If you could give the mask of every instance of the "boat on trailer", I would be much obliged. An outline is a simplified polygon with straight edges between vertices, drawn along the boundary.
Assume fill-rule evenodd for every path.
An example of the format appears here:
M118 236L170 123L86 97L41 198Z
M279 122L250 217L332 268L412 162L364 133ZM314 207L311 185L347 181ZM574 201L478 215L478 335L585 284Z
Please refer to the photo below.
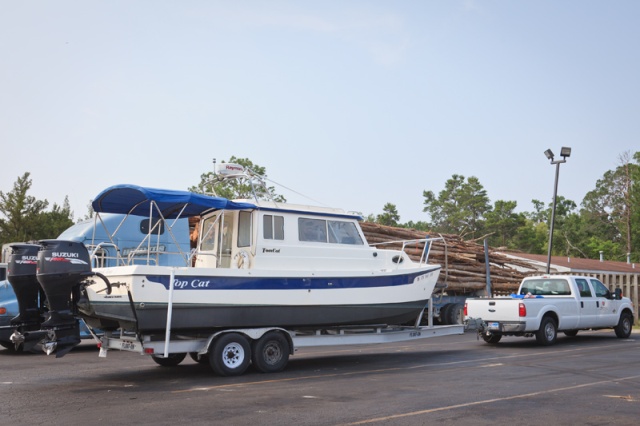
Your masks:
M219 329L274 327L298 330L345 326L418 324L436 284L441 266L427 262L432 240L404 241L402 250L394 250L368 244L359 224L362 218L359 214L331 208L292 204L260 199L232 201L224 198L183 191L162 190L131 185L116 185L102 191L92 203L97 221L104 212L149 217L149 235L138 247L148 255L147 263L131 262L135 250L120 258L118 266L92 269L96 253L88 253L84 245L62 240L40 241L42 247L38 254L38 280L49 300L51 313L46 325L52 329L69 324L72 316L79 315L90 325L104 330L141 335L178 334L182 336L207 336ZM182 255L184 266L159 266L154 257L162 251L154 246L154 235L172 231L172 222L183 217L197 218L197 238L191 251ZM421 258L414 262L405 251L404 246L422 246ZM256 179L251 174L236 169L232 178Z

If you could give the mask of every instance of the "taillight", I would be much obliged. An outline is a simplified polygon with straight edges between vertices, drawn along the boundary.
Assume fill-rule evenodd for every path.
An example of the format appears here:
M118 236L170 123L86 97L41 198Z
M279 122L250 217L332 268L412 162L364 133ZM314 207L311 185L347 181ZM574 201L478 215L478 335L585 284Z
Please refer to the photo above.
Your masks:
M6 315L7 311L5 307L0 307L0 315Z
M520 302L519 305L519 316L521 317L525 317L526 315L526 307L524 303Z
M464 311L463 311L465 318L467 315L467 303L465 303L464 306Z

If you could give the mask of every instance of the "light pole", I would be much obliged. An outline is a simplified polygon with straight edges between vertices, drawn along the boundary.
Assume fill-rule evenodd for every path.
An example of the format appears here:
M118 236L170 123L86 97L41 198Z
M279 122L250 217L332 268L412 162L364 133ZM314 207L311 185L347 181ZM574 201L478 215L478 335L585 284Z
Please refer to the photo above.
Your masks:
M548 254L546 273L548 274L550 273L550 269L552 246L555 217L556 204L559 174L560 164L566 162L566 158L570 156L571 152L571 147L562 147L560 155L562 158L562 160L554 160L554 156L553 152L548 148L544 153L549 160L552 165L556 165L555 183L554 188L552 210L549 233Z

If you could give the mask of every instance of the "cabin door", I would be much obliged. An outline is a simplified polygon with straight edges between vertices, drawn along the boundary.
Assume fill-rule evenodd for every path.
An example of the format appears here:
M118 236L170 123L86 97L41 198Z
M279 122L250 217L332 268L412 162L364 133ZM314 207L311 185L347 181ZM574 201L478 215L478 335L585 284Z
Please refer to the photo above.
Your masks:
M231 259L233 238L234 222L235 224L233 212L225 212L222 218L221 228L222 230L219 235L220 259L219 267L225 268L229 268L231 264Z

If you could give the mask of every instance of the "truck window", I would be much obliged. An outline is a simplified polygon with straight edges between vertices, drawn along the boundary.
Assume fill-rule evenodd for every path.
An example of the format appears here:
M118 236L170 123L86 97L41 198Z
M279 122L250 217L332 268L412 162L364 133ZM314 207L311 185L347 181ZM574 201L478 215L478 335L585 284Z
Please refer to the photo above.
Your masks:
M605 285L598 280L596 279L590 279L591 283L595 291L596 297L606 297L609 293L609 291Z
M583 297L592 297L592 293L590 289L586 279L576 279L576 284L578 288L580 296Z
M520 294L524 294L531 293L532 295L553 296L566 296L571 294L569 285L565 279L533 279L523 282L521 287Z
M154 218L150 228L150 219L145 219L140 222L140 232L145 235L149 234L150 229L154 229L153 230L154 235L160 235L164 234L164 221L158 218Z

